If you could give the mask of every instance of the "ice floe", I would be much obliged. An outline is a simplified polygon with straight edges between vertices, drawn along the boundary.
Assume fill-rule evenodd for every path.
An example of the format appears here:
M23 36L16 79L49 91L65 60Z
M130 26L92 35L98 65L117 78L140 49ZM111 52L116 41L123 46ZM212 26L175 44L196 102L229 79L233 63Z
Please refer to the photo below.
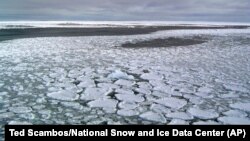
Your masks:
M230 104L230 107L244 111L249 112L250 112L250 103L233 103L235 104Z
M9 107L9 111L15 113L19 114L20 113L28 113L32 111L32 108L30 107Z
M195 117L202 119L213 119L219 117L219 115L215 110L209 109L202 109L195 107L191 108L188 110L189 113Z
M161 114L149 111L149 112L144 113L140 115L140 117L146 120L157 122L164 123L166 123L166 121L165 117Z
M185 121L186 120L176 119L172 119L174 120L170 120L172 121L167 124L169 125L189 125L189 122Z
M247 115L245 112L236 110L230 110L226 112L223 112L224 115L234 117L246 117Z
M176 98L170 97L166 97L168 98L162 98L154 101L157 102L155 103L161 104L167 107L169 107L175 109L179 109L183 107L187 104L187 101L183 99Z
M145 100L141 95L137 95L123 94L116 94L115 97L119 100L127 102L143 102Z
M150 107L151 110L158 113L164 113L162 114L170 113L170 109L162 105L158 104L152 104Z
M188 120L192 120L193 118L193 116L187 113L183 112L173 112L175 113L170 113L166 114L166 117L175 119Z
M109 91L108 90L107 88L86 88L83 94L82 93L80 99L85 100L94 100L105 97L105 93Z
M73 101L78 99L79 97L79 95L73 91L67 90L60 90L60 91L49 93L48 92L47 96L52 98L55 99L69 101Z
M115 109L117 105L118 101L111 99L98 99L93 101L92 101L87 104L91 107L108 108L114 108Z
M135 83L135 82L127 80L122 79L118 79L120 80L117 80L114 84L126 87L132 87Z
M117 113L118 115L125 116L134 116L139 115L139 112L138 112L134 110L130 110L120 109L122 110L118 110Z
M132 79L133 81L134 77L131 75L126 74L128 73L123 72L120 70L115 70L114 72L108 75L108 78L115 79L128 79L128 80Z
M123 101L125 102L120 102L118 105L119 108L127 110L131 110L137 108L139 105L134 102L129 102Z
M219 119L217 120L223 123L228 125L229 124L234 124L238 125L241 124L246 125L250 125L250 119L249 118L239 117L233 117L227 116L229 117L226 116L224 117L217 118Z

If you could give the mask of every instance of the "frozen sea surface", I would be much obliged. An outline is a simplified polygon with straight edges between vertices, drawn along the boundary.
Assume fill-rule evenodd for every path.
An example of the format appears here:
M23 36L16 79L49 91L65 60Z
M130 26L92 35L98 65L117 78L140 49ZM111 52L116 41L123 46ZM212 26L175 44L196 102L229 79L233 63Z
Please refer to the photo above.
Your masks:
M20 39L0 42L0 125L16 123L21 124L153 124L250 124L250 29L220 29L218 30L186 30L162 31L144 35L122 36L59 37ZM148 48L121 48L122 43L172 37L190 38L194 36L206 37L207 42L195 45L174 47Z

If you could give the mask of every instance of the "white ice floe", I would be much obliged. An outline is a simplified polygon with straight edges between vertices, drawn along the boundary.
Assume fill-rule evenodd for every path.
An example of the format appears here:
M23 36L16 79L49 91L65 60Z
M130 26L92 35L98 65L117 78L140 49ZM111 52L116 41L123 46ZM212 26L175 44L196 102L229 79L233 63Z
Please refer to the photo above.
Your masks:
M193 125L219 125L220 123L210 120L206 121L198 121L193 123Z
M138 88L147 89L149 90L152 89L152 85L151 85L147 82L139 82L136 84L140 87Z
M196 104L200 104L204 102L204 99L200 97L194 95L188 94L184 94L183 97L187 99L192 103Z
M230 84L223 84L223 86L227 89L234 91L237 91L245 93L249 93L249 90L243 86Z
M79 95L73 91L67 90L60 90L60 91L49 93L48 92L47 96L52 98L55 99L59 100L72 101L77 100L79 97Z
M111 99L98 99L93 101L92 101L87 104L91 107L108 108L112 108L115 109L117 105L118 101Z
M237 125L241 124L246 125L250 125L250 119L249 118L239 117L233 117L227 116L229 117L225 116L227 117L222 117L218 118L218 121L222 122L224 124L228 124L226 125L230 124L234 124Z
M94 100L105 97L105 93L109 91L108 90L107 88L86 88L83 94L82 93L80 99L85 100Z
M171 97L171 94L163 92L158 91L154 91L153 90L152 95L157 97L160 98Z
M219 97L224 98L235 98L239 97L239 94L238 94L234 92L230 92L226 94L219 95Z
M81 78L81 80L79 81L81 81L77 86L81 88L94 87L96 87L94 80L93 80L89 78Z
M9 111L15 113L19 114L20 113L28 113L32 111L32 108L30 107L9 107Z
M135 78L131 75L126 74L128 73L123 72L120 70L115 70L114 72L108 75L108 78L115 79L124 79L131 80L129 79L133 80Z
M25 121L18 121L14 120L9 122L8 121L8 125L32 125L32 123Z
M226 112L223 112L224 115L232 117L246 117L247 115L245 112L237 110L230 110Z
M142 88L136 88L135 91L142 94L150 95L151 94L151 90Z
M230 104L230 107L244 111L249 112L250 112L250 103L233 103L235 104Z
M98 82L97 87L104 88L111 88L118 89L119 87L120 86L110 83L99 83Z
M134 116L139 115L139 112L138 112L134 110L130 110L120 109L122 110L118 110L117 113L118 115L125 116Z
M140 117L146 120L157 122L164 123L166 123L166 121L165 117L161 114L149 111L149 112L144 113L140 115Z
M188 125L190 124L186 121L181 119L173 119L173 121L172 119L170 123L167 124L170 125Z
M193 118L193 116L187 113L183 112L173 112L175 113L170 113L166 114L166 117L175 119L188 120L192 120Z
M122 101L124 102L120 102L118 105L119 108L127 110L132 110L138 107L139 105L134 102L130 102Z
M213 119L219 117L219 115L215 110L209 109L202 109L195 107L191 108L188 110L189 113L195 117L202 119Z
M164 77L162 77L164 76L156 73L145 73L140 76L142 79L151 80L163 80Z
M162 98L154 101L157 102L155 103L161 104L167 107L169 107L175 109L179 109L183 107L187 104L187 101L183 99L176 98L170 97L166 97L168 98Z
M134 92L130 89L118 88L120 89L116 89L115 92L121 94L125 94L134 95Z
M10 112L6 112L4 113L0 113L0 119L2 120L8 118L12 118L14 115L14 113Z
M8 95L8 92L0 92L0 96Z
M67 107L71 107L78 110L82 110L83 108L84 107L80 104L76 102L61 102L61 104Z
M127 80L122 79L118 79L114 84L126 87L128 87L128 88L133 86L135 83L135 82Z
M24 114L19 114L19 117L27 120L34 120L36 117L37 116L33 113L22 113Z
M163 114L170 113L170 109L162 105L158 104L152 104L150 107L151 110L157 113L162 113Z
M123 94L116 94L115 97L119 100L127 102L143 102L145 100L141 95L137 95Z

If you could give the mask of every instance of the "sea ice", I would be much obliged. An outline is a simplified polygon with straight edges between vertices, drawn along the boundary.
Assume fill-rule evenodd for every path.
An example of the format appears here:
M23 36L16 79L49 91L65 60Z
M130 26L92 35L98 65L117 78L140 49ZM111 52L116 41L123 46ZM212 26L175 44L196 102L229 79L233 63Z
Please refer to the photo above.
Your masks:
M134 95L134 92L130 89L116 89L115 92L121 94L125 94Z
M151 110L157 113L162 113L163 114L170 113L170 109L162 105L158 104L152 104L150 107Z
M4 113L0 113L0 119L2 120L8 118L12 118L15 114L11 112L8 112Z
M235 104L230 104L230 107L244 111L249 112L250 112L250 103L233 103Z
M170 113L166 114L166 117L175 119L188 120L192 120L193 118L193 116L187 113L183 112L173 112L175 113Z
M145 73L141 75L142 80L143 79L150 80L163 80L164 77L162 77L164 76L156 73Z
M94 87L96 87L94 80L93 80L89 78L81 78L81 80L79 81L81 81L77 86L81 88Z
M92 107L107 108L114 108L115 109L118 102L118 101L111 99L97 99L99 100L95 100L88 103L89 106Z
M237 91L245 93L249 93L249 90L248 89L244 87L239 85L227 84L223 84L223 86L227 89L234 91Z
M229 124L233 124L237 125L241 124L245 125L247 125L245 124L250 125L250 119L242 117L233 117L227 116L229 117L226 116L224 117L217 118L219 119L217 120L223 123L228 125Z
M157 102L155 103L161 104L167 107L169 107L175 109L179 109L183 107L187 104L187 101L183 99L181 99L170 97L165 97L167 98L162 98L154 101Z
M111 83L98 83L97 86L101 88L110 88L119 89L119 86Z
M205 110L195 107L191 108L188 110L189 113L195 117L202 119L213 119L219 117L219 114L215 111L210 109L206 110Z
M125 116L135 116L139 114L140 113L134 110L120 109L122 110L118 110L117 113L118 115Z
M236 110L229 110L229 111L222 113L225 115L232 117L246 117L247 115L245 112Z
M131 80L129 79L133 80L135 78L131 75L126 74L128 73L123 72L120 70L114 70L116 71L108 75L108 78L115 79L124 79Z
M140 117L147 120L155 122L166 123L166 121L165 117L161 114L150 111L147 112L142 114L141 113Z
M148 89L149 90L153 88L148 82L137 82L137 86L138 84L139 88Z
M17 121L13 120L13 121L8 122L8 125L32 125L32 123L25 121Z
M152 92L148 89L140 88L136 88L135 91L142 94L150 95L151 93Z
M137 108L139 105L133 102L120 102L118 105L119 108L127 110L131 110Z
M122 79L118 79L114 84L127 87L132 87L135 83L132 81Z
M105 93L109 91L108 90L107 88L86 88L83 94L81 94L81 98L79 99L86 100L94 100L105 97Z
M20 113L28 113L32 111L32 108L30 107L10 107L9 110L11 112L19 114Z
M122 101L129 102L143 102L145 100L141 95L137 95L123 94L116 94L116 96L115 94L116 98Z
M84 107L80 104L76 102L61 102L61 104L67 107L71 107L75 109L82 110L83 108Z
M198 121L193 123L193 125L219 125L220 123L210 120L206 121Z
M63 90L59 91L50 93L47 94L47 96L58 100L73 101L78 99L79 97L80 96L76 93L69 90Z
M179 119L173 119L173 121L172 119L170 123L167 124L170 125L189 125L189 123L187 121Z

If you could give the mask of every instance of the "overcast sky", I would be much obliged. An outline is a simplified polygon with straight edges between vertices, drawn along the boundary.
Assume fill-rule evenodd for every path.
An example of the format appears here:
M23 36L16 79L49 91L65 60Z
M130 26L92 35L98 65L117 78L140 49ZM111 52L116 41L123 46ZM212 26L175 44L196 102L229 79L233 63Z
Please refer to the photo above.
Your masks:
M242 22L250 22L250 0L0 0L0 20L70 20L106 20L104 21L113 20L129 20L131 21L140 20L175 21L219 21Z

